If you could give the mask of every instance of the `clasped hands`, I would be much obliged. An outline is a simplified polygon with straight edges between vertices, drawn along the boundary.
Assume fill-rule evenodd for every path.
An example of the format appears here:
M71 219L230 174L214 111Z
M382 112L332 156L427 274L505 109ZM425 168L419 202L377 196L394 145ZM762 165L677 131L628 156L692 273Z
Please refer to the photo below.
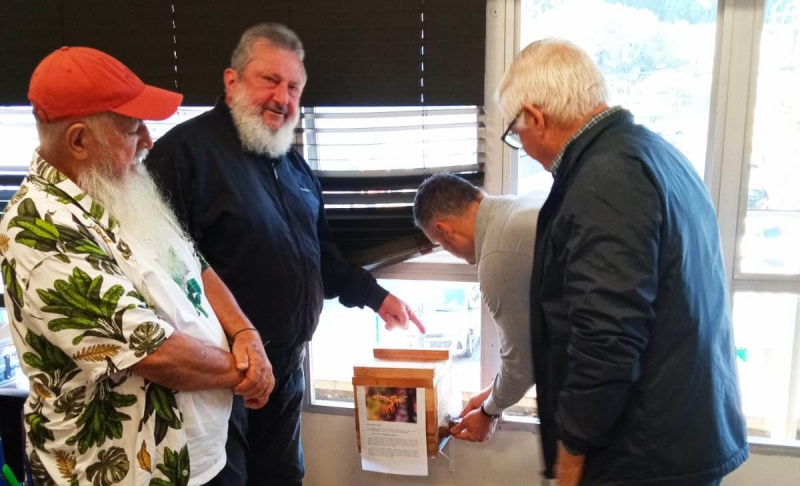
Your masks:
M272 370L272 366L267 357L259 332L254 331L241 332L236 335L231 346L231 352L234 357L236 365L242 379L234 388L234 393L242 396L246 407L252 409L259 409L268 403L269 396L275 386L275 382Z

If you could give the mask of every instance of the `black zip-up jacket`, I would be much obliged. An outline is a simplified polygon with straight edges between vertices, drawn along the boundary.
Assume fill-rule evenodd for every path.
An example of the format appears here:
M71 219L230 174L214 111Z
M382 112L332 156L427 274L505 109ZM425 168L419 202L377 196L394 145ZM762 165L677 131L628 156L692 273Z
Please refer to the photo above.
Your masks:
M691 485L718 479L739 466L748 456L747 436L741 407L730 316L728 292L715 213L705 186L685 157L656 134L634 123L630 113L621 109L585 131L567 147L552 188L539 216L531 291L532 342L546 474L552 476L558 439L572 450L586 454L582 485Z
M320 184L302 157L293 149L279 158L244 152L225 100L220 98L213 109L175 127L157 141L146 160L146 165L205 258L229 288L244 312L269 344L267 349L271 356L293 350L310 339L317 325L324 298L338 297L342 304L349 307L366 305L377 311L388 292L379 286L370 274L345 260L334 243L325 216Z

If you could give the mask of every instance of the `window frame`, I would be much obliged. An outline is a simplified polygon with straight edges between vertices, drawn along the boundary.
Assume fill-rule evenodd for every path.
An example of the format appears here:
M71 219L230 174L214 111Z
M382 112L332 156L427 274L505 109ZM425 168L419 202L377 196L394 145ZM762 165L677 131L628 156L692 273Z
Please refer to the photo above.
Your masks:
M764 28L766 0L720 0L720 11L718 17L717 60L716 74L718 78L716 95L712 102L712 127L714 131L710 140L707 162L712 177L708 182L717 212L726 270L730 287L731 303L738 292L786 293L800 296L800 275L761 274L742 272L740 266L740 247L745 234L745 221L748 210L747 203L754 131L754 120L757 98L761 36ZM800 307L795 319L792 369L790 371L790 391L787 406L788 421L800 421L800 391ZM800 457L800 444L749 437L750 444L758 450Z

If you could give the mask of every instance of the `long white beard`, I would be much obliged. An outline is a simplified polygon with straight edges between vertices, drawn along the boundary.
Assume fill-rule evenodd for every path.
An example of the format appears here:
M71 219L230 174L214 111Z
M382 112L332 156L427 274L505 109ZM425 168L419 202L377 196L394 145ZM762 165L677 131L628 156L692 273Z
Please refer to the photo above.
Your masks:
M263 106L251 104L243 90L237 90L231 95L230 109L233 120L243 147L247 151L276 158L288 152L294 137L294 130L299 120L299 112L278 130L274 130L264 123L262 116L264 110Z
M136 236L136 240L144 244L159 262L168 262L170 258L170 248L180 248L188 239L169 206L164 200L155 183L143 164L137 162L134 168L121 175L113 173L104 162L96 165L81 175L78 182L80 187L94 200L104 207L106 211L118 221L121 229ZM137 153L137 158L143 155Z

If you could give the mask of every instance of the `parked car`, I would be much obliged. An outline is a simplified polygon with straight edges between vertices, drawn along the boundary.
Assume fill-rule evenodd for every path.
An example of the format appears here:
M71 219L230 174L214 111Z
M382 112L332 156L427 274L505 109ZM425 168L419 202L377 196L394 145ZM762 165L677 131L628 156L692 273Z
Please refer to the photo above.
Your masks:
M425 313L426 331L424 338L424 346L434 348L449 348L452 357L470 357L478 346L480 339L480 292L476 284L468 289L462 287L446 289L429 302Z
M455 287L443 287L424 301L416 310L426 327L426 335L412 334L412 339L416 340L416 345L427 348L449 349L451 357L470 357L478 347L480 342L480 310L481 302L479 289L477 284L470 287L461 286Z

